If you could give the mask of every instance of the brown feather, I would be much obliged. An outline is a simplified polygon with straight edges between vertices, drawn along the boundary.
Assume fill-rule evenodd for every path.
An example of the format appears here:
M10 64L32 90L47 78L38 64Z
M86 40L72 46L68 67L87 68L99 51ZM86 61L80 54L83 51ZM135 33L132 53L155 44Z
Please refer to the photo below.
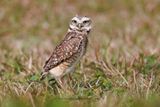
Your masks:
M85 35L85 34L74 32L69 32L65 37L65 38L54 50L52 54L48 60L46 62L43 68L44 68L44 71L47 72L51 69L57 66L63 62L67 60L73 56L74 54L78 53L78 51L82 43L82 40L87 37L83 35Z

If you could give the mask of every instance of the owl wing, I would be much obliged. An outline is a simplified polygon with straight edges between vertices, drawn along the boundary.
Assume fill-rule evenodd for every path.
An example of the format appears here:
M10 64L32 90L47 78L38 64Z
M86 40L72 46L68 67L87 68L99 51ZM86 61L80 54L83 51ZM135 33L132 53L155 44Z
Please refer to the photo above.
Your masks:
M68 59L72 56L77 53L81 43L82 39L83 38L78 38L74 35L76 34L69 34L68 38L69 36L69 38L64 39L64 41L62 41L62 43L57 46L53 52L51 56L46 62L43 68L44 68L44 71L47 72L51 69L57 66L61 63L67 59Z

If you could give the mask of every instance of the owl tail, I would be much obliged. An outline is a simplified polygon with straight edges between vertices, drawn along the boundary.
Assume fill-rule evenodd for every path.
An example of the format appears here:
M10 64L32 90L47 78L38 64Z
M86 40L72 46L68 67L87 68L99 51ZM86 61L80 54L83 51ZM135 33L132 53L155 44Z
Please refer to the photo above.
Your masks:
M42 72L41 74L40 81L41 81L47 76L48 72Z

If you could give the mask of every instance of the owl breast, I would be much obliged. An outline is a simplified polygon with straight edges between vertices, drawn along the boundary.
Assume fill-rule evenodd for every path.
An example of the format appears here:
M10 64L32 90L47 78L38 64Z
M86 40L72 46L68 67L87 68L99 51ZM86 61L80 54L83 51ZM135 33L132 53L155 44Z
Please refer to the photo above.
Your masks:
M81 43L79 49L77 53L72 56L74 57L72 57L66 61L69 65L69 67L70 68L66 69L66 73L74 71L74 69L77 64L84 55L86 53L87 43L88 45L88 40L89 39L85 38L84 39Z

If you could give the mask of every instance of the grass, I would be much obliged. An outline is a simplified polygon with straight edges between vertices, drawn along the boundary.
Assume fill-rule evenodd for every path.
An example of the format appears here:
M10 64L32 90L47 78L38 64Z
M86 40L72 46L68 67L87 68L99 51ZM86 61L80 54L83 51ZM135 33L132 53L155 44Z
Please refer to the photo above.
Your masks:
M49 0L45 1L41 0L34 1L28 0L14 0L10 1L6 0L1 0L0 3L0 106L5 107L15 107L19 106L26 107L63 107L68 106L72 107L76 106L81 107L143 107L157 107L160 105L159 101L160 95L160 47L160 29L159 16L160 6L160 2L156 0L121 0L117 1L113 0L102 0L98 1L94 0L89 0L84 2L84 0L79 1L67 0L69 1L55 0ZM40 73L42 71L42 67L54 48L63 38L67 30L69 20L77 13L90 16L93 21L93 29L89 37L89 44L87 52L84 58L82 59L75 72L71 74L72 78L71 81L67 74L64 78L65 85L65 90L60 88L55 81L49 81L50 77L49 76L43 81L39 81Z

